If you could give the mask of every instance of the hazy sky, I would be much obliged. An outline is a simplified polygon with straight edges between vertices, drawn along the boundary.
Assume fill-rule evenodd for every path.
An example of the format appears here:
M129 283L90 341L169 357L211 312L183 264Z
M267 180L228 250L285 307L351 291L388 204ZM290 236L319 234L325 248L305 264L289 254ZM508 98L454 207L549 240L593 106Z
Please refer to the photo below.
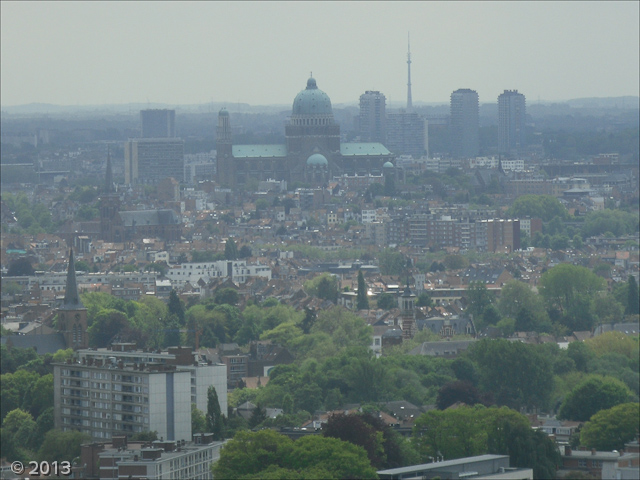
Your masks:
M305 87L310 71L334 103L355 103L365 90L381 90L390 102L406 101L407 31L411 36L413 102L447 102L452 91L461 87L478 90L481 102L493 102L504 89L518 89L531 102L598 96L639 95L639 1L571 2L383 2L23 2L1 1L1 104L5 106L39 102L67 105L156 102L176 105L211 102L240 102L254 105L291 104L296 94Z

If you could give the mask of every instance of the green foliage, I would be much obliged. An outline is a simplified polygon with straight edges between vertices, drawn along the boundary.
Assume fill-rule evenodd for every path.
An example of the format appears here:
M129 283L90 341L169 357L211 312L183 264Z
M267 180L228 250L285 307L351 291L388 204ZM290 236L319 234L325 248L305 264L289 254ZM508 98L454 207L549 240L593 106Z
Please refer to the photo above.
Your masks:
M0 346L0 374L13 373L22 365L26 364L30 361L38 358L38 356L35 349L31 348L17 348L15 347L9 348L4 344Z
M558 217L563 220L568 219L568 212L556 197L549 195L523 195L516 199L506 213L507 218L524 218L528 217L535 218L540 218L545 222L551 221L554 217Z
M395 295L383 292L378 295L376 300L378 308L385 310L390 310L398 306L398 301Z
M406 259L402 253L389 248L386 248L378 253L378 260L381 274L386 275L400 275L405 271L406 263Z
M608 324L617 323L623 321L624 315L624 306L611 294L605 294L601 293L594 296L591 301L590 310L596 322L600 324Z
M226 260L236 260L238 257L238 249L236 244L233 238L228 238L226 242L225 243L225 250L224 254Z
M226 416L223 415L220 408L218 397L215 387L212 385L208 387L207 396L207 405L206 424L207 432L213 433L215 440L221 440L225 438L226 422Z
M197 408L196 404L192 403L191 406L191 415L192 433L207 433L207 423L206 418L202 411Z
M55 462L69 461L72 459L80 456L81 444L90 442L90 437L77 431L70 431L50 430L45 434L43 442L38 452L38 458L42 461Z
M500 313L505 317L509 317L516 320L515 330L520 331L550 332L551 328L551 322L544 308L542 299L538 294L534 293L528 285L516 280L507 283L502 289L498 306ZM530 316L529 322L524 321L526 315ZM525 326L526 323L530 324Z
M492 292L488 291L485 284L479 281L477 282L470 282L466 292L466 296L469 302L466 313L473 316L476 324L476 328L480 330L489 324L486 320L491 320L495 322L499 321L499 318L495 318L495 312L491 311L485 320L484 316L495 301L495 296Z
M433 302L430 296L427 292L422 292L418 297L416 301L416 306L421 307L429 307L433 306Z
M585 345L597 356L601 356L610 353L614 353L623 355L630 359L636 357L638 346L638 338L633 338L621 332L615 331L610 331L584 341Z
M574 388L567 396L560 408L558 415L561 418L577 421L585 421L601 410L608 409L620 404L627 402L630 398L631 393L625 384L616 379L594 375L590 375Z
M338 292L338 285L336 277L328 273L324 273L304 283L304 289L308 294L322 299L331 301L335 303L337 302Z
M184 305L178 296L176 290L172 289L170 293L167 307L169 315L175 315L180 325L183 325L185 320L185 314Z
M628 213L621 210L616 210L604 209L606 210L588 212L585 217L581 232L583 237L587 237L599 235L610 232L617 237L637 232L639 223L637 214Z
M444 264L447 269L453 270L457 270L467 268L469 265L469 261L465 257L461 255L456 254L454 255L447 255L444 260Z
M552 441L542 432L536 432L532 430L526 417L516 411L506 408L487 408L477 405L473 407L462 407L442 411L432 410L418 417L415 423L412 439L424 462L441 454L446 460L489 453L510 455L511 466L534 469L534 478L554 478L556 466L560 463L559 455Z
M560 315L560 321L572 331L590 330L594 324L594 319L590 312L590 299L605 288L605 281L585 267L562 263L554 267L543 274L539 283L539 290L548 308L556 310Z
M622 450L627 442L633 441L637 433L640 420L640 404L636 403L621 404L609 409L605 409L601 410L592 416L582 429L580 433L580 444L588 448L594 448L601 451Z
M473 345L470 349L470 358L477 364L480 377L480 384L482 391L491 392L494 396L497 404L509 406L518 409L522 407L545 407L549 401L553 386L552 364L548 356L534 345L500 339L493 340L483 339Z
M9 266L7 276L13 277L14 276L29 276L34 275L35 271L29 258L25 257L20 257L12 262Z
M367 288L362 271L359 269L358 276L357 307L358 310L369 310L369 305Z

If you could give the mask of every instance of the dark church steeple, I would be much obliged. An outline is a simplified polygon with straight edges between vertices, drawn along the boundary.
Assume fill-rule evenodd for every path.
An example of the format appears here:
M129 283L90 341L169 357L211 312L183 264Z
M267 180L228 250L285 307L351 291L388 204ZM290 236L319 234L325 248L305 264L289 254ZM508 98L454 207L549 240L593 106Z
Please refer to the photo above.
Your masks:
M76 350L82 348L88 348L88 337L87 310L82 303L79 296L75 271L75 264L73 250L70 249L65 295L62 306L58 309L58 313L56 323L58 329L63 336L67 347Z
M73 252L73 249L70 249L69 256L68 273L67 271L66 287L63 305L62 309L69 309L73 310L84 307L80 300L78 292L75 270L75 264Z

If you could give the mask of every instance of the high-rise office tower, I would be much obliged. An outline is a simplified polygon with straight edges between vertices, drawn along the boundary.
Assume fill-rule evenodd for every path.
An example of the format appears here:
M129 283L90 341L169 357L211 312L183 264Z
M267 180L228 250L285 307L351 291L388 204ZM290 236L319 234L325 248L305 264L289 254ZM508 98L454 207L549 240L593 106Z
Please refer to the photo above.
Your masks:
M131 139L125 142L125 183L131 185L140 183L151 184L156 184L161 180L171 177L179 182L183 182L184 172L184 140L176 138L156 138L150 139L142 138L140 139Z
M141 126L141 138L172 138L176 136L175 131L175 110L161 109L140 110Z
M498 98L498 145L500 154L515 155L519 154L526 145L525 132L526 106L525 96L516 90L505 90Z
M468 158L477 156L479 147L479 110L478 95L476 91L469 89L458 89L451 94L450 108L451 142L451 153L453 157L460 158Z
M392 153L397 154L411 155L415 158L419 158L425 155L427 150L427 129L425 120L416 113L401 112L387 115L387 143L385 144Z
M367 91L360 96L359 129L362 142L373 142L386 143L386 97L378 91Z

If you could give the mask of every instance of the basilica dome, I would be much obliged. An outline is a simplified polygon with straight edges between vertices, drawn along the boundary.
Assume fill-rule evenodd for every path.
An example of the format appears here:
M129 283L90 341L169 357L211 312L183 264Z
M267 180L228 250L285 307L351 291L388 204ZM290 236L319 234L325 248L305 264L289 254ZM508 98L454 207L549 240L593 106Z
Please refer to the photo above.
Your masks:
M325 166L325 168L328 164L328 161L324 155L317 153L315 153L308 157L307 161L306 162L307 166L318 166L316 167Z
M292 115L332 115L332 108L330 99L328 95L317 87L316 80L312 77L308 79L306 89L302 91L294 98Z

